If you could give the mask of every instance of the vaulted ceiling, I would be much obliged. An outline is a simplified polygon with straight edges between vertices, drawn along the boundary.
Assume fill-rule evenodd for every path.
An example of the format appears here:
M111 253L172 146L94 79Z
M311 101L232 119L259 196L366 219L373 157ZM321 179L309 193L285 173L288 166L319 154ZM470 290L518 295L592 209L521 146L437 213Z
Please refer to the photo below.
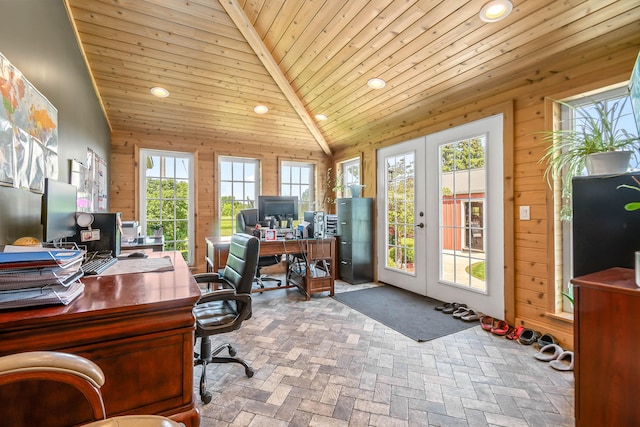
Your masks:
M276 145L288 149L323 150L327 155L357 143L375 143L397 138L429 117L544 77L570 54L576 56L615 49L614 45L638 44L640 29L640 3L636 0L513 0L514 10L503 22L485 23L478 16L486 0L65 0L112 131L173 135L201 140ZM152 86L162 86L171 92L168 98L154 98L149 91ZM388 82L382 90L372 90L365 83L375 76ZM252 108L260 103L269 107L269 113L258 116ZM329 120L319 122L314 115L325 114Z

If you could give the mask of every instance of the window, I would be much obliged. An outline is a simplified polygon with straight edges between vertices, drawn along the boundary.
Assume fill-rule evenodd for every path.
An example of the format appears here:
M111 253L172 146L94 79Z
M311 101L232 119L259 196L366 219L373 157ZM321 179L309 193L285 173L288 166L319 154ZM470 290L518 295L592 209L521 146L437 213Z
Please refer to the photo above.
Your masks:
M314 182L315 168L314 164L286 161L281 164L280 196L297 196L299 205L298 208L299 216L302 217L302 212L315 210L314 205L315 196L314 191Z
M350 185L359 184L361 183L360 178L360 158L357 158L340 163L340 168L342 175L342 180L341 184L344 189L343 193L344 197L351 197Z
M235 231L236 216L240 210L250 208L257 208L257 197L259 193L259 161L255 159L224 157L220 157L218 163L220 189L219 190L220 197L219 204L220 209L219 216L219 236L231 236Z
M192 264L193 245L194 191L193 154L185 153L151 150L140 150L140 164L147 166L140 169L140 199L141 213L140 224L147 236L153 235L156 228L162 227L165 250L179 250L188 264Z
M570 280L573 276L572 265L572 239L571 235L572 229L571 216L562 204L562 194L555 199L555 214L554 223L558 231L559 228L562 245L562 251L556 251L556 265L561 266L562 272L561 277L556 277L555 284L557 298L562 298L562 302L555 305L563 312L573 312L573 307L568 299L562 297L562 292L571 295ZM575 107L592 108L595 102L614 103L628 98L628 91L626 87L622 87L570 101L564 102ZM624 108L621 119L618 123L618 127L634 135L637 131L631 104L628 100L624 103ZM560 119L562 128L568 129L580 122L574 117L574 110L562 105ZM632 156L630 168L638 168L638 156Z
M440 180L441 184L440 199L440 247L441 265L448 267L442 269L440 278L443 282L458 286L463 286L486 292L485 271L485 256L486 222L484 211L487 188L485 162L486 136L483 135L440 145Z

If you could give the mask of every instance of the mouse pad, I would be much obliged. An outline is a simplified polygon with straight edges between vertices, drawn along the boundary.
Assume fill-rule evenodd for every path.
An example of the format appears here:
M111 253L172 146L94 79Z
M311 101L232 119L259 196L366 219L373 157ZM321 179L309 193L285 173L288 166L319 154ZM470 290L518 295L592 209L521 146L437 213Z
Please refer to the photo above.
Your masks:
M173 271L174 269L171 258L167 256L168 257L154 258L134 258L118 260L115 264L100 274L100 276L124 274L137 273L156 272Z

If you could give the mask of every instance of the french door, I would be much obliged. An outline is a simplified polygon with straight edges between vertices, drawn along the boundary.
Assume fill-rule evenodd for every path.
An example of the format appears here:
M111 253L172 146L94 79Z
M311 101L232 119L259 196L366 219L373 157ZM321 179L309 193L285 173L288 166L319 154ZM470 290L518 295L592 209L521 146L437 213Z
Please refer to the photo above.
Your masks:
M464 302L474 309L497 316L504 316L504 272L502 115L498 115L381 149L377 153L378 271L378 280L423 295L446 301Z

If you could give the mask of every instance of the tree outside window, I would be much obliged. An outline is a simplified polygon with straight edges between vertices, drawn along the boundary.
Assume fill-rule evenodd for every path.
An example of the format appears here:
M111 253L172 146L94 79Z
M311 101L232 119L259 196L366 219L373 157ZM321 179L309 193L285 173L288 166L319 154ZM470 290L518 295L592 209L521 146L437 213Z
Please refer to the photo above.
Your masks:
M280 196L298 196L298 207L299 217L303 211L312 211L315 198L314 186L315 164L286 161L281 163L280 174Z
M189 207L193 206L193 158L192 154L151 150L141 150L140 154L141 164L147 166L141 170L141 214L140 223L147 236L153 236L155 231L159 229L164 237L164 249L168 251L175 250L180 252L188 264L192 264L193 242L193 210Z
M231 236L235 231L236 217L240 210L251 208L257 208L257 200L259 188L259 162L257 159L226 157L220 157L218 162L219 176L219 192L220 196L219 205L220 209L219 216L219 235L224 236Z

